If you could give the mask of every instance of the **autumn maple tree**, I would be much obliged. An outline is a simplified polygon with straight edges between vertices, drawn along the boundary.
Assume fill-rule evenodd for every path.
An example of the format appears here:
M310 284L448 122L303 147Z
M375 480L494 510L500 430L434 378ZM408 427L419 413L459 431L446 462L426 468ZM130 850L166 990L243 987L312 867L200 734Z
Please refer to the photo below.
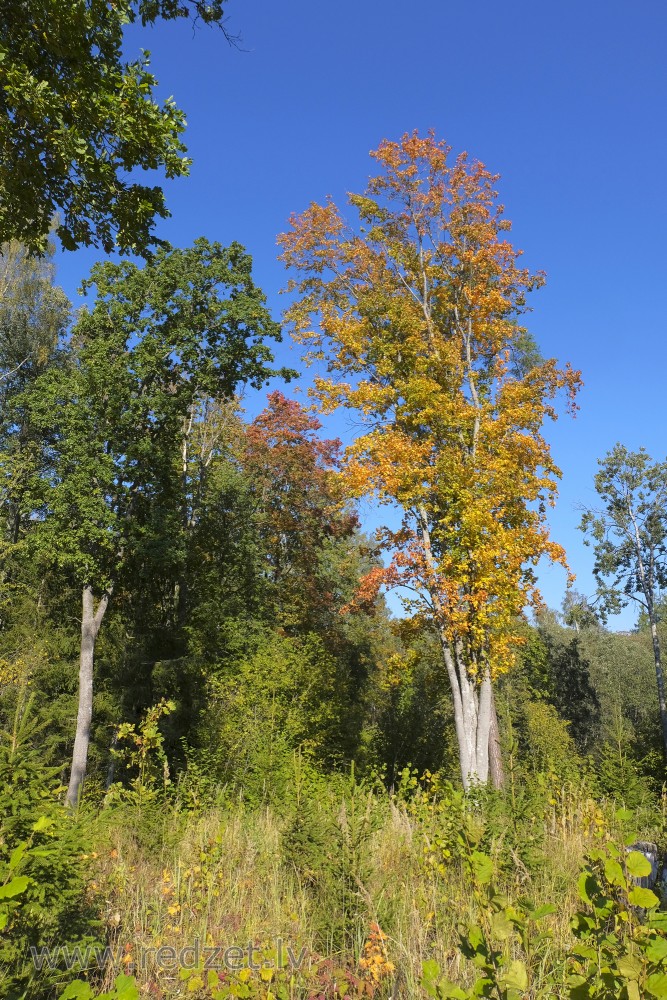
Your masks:
M519 266L519 254L506 237L510 228L494 189L497 177L464 154L454 159L445 143L414 133L396 142L385 141L371 155L381 169L362 194L348 196L360 224L348 225L335 203L313 204L302 214L291 217L289 231L279 238L284 262L294 275L289 284L295 300L288 313L296 339L309 347L308 358L326 362L326 373L315 378L314 391L324 412L345 406L365 428L346 452L345 479L351 495L373 494L383 503L401 507L402 524L385 528L381 536L392 557L389 566L373 570L364 583L365 596L384 585L400 587L412 612L436 628L451 689L463 784L488 781L494 679L512 665L520 638L519 623L526 606L540 602L534 569L541 556L565 564L564 551L549 538L545 510L554 502L560 474L541 431L546 418L556 418L555 397L564 389L573 407L580 373L541 358L520 319L528 296L545 278Z
M276 621L289 628L315 617L325 617L334 603L331 582L327 578L326 556L332 559L331 547L353 535L358 525L356 515L347 508L342 485L335 472L339 464L341 442L336 439L322 439L318 435L322 425L315 415L277 390L269 394L267 406L246 429L243 463L251 481L266 558L265 571L269 588L273 594Z

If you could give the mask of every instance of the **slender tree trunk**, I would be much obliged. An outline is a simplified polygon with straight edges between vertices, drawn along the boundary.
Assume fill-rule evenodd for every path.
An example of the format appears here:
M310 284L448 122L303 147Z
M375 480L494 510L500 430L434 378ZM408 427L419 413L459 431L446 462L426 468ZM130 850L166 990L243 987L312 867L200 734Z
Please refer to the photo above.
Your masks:
M463 707L463 701L456 667L451 649L445 637L441 635L441 646L444 660L450 684L453 702L454 716L462 778L464 789L468 788L468 777L470 769L470 759L467 751L466 730Z
M659 706L665 759L667 760L667 705L665 695L665 688L663 671L661 659L661 651L657 627L657 619L652 605L650 611L650 622L655 664Z
M492 696L492 685L490 672L487 666L484 673L478 692L478 707L476 741L476 779L478 783L487 784L489 776L489 752Z
M500 745L500 735L494 693L492 686L491 695L491 711L489 735L489 768L491 781L494 789L499 790L503 788L505 784L505 779L501 748Z
M88 585L83 586L79 682L79 697L76 732L73 753L70 779L65 803L72 808L78 804L86 771L92 716L93 694L93 675L95 644L103 618L107 608L111 594L107 592L103 595L95 611L92 586Z

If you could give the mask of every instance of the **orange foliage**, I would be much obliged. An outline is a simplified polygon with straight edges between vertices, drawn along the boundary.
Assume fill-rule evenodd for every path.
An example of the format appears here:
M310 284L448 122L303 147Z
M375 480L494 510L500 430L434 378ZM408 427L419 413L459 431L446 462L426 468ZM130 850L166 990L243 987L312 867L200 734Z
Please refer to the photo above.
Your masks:
M288 314L296 339L308 346L310 360L326 359L328 372L315 380L315 393L324 411L340 406L355 410L365 420L365 430L347 451L344 472L349 495L375 494L381 502L399 504L405 513L401 530L384 532L394 560L385 575L375 569L362 588L364 600L384 581L413 588L417 613L432 618L444 640L464 656L472 675L483 662L495 674L511 665L518 636L517 622L527 604L540 603L533 569L542 556L565 565L565 552L549 538L545 510L554 503L560 474L541 431L546 418L556 419L555 397L564 390L572 412L581 374L540 357L519 318L526 310L527 293L543 284L545 278L519 266L520 254L506 238L510 228L494 189L497 178L464 154L452 160L450 148L430 134L424 138L414 133L396 142L385 141L371 155L382 168L363 194L348 196L360 219L356 230L347 225L335 204L311 205L279 239L285 264L297 274L288 287L297 297Z

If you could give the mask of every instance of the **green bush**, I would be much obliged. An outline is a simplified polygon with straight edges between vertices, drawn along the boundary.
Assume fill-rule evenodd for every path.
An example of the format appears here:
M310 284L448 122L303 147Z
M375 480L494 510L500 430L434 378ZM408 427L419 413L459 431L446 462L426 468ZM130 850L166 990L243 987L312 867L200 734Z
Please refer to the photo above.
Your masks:
M100 946L100 926L91 897L86 859L89 849L88 840L80 818L71 814L61 803L62 791L57 770L42 765L39 751L27 741L29 732L34 739L29 705L17 711L13 730L0 736L0 886L4 886L5 898L1 897L4 925L0 935L0 994L7 1000L28 997L32 1000L52 998L57 984L62 984L68 973L58 962L53 969L45 962L39 971L33 961L32 948L39 954L45 948ZM8 889L18 881L19 892L8 894Z

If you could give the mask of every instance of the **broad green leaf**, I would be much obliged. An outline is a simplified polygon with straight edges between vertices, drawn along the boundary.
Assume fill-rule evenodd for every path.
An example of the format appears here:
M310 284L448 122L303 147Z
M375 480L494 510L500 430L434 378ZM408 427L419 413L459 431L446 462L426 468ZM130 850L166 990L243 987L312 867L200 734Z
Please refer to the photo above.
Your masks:
M473 851L471 855L471 863L475 879L479 883L483 885L489 883L493 876L493 862L489 856L481 852L477 851Z
M43 815L38 818L38 820L33 824L32 828L33 832L42 832L50 828L54 825L54 820L47 816Z
M437 990L437 994L438 998L446 998L446 1000L467 1000L469 994L458 986L457 985L446 980L442 980L438 983Z
M28 842L21 842L11 853L9 859L9 871L14 871L20 863L28 847Z
M487 977L480 977L474 984L472 992L474 996L486 997L491 995L489 991L494 987L493 981Z
M628 899L631 905L646 909L651 909L659 904L659 899L651 890L643 887L635 886L628 892Z
M422 962L422 979L420 985L430 997L437 998L437 980L440 974L440 968L437 962L432 959Z
M632 851L627 855L626 864L628 871L632 877L637 878L648 877L652 871L652 865L645 855L638 851Z
M441 972L439 964L433 959L428 959L422 963L422 975L424 980L429 981L437 980Z
M484 942L484 935L480 927L475 924L471 924L468 929L466 940L466 942L473 951L477 951Z
M17 876L5 885L0 887L0 899L12 898L23 893L31 881L27 876Z
M504 912L501 911L493 915L491 922L491 931L493 936L502 941L505 940L514 933L514 925Z
M592 899L591 898L599 888L591 872L583 871L579 877L578 884L578 890L580 898L587 904L592 904Z
M649 942L645 947L645 952L650 961L658 963L661 962L667 958L667 939L662 937L658 937L649 941Z
M548 903L542 905L533 911L530 916L534 921L538 921L551 914L558 912L558 908L554 904Z
M643 968L641 961L635 956L627 955L618 960L617 965L620 975L626 979L639 979Z
M594 960L597 956L597 949L592 946L579 943L574 946L571 951L571 954L586 960Z
M525 963L519 960L513 960L507 968L498 978L500 984L506 989L515 989L521 991L525 991L528 986L528 978Z
M139 1000L140 994L134 977L122 974L116 977L114 985L118 1000Z
M604 866L605 876L608 882L613 885L622 887L626 885L626 877L619 862L609 857L605 862Z
M59 1000L91 1000L93 993L91 986L87 982L80 980L73 980L59 996Z
M654 997L664 1000L667 996L667 974L663 973L654 973L648 977L644 985L645 991Z

